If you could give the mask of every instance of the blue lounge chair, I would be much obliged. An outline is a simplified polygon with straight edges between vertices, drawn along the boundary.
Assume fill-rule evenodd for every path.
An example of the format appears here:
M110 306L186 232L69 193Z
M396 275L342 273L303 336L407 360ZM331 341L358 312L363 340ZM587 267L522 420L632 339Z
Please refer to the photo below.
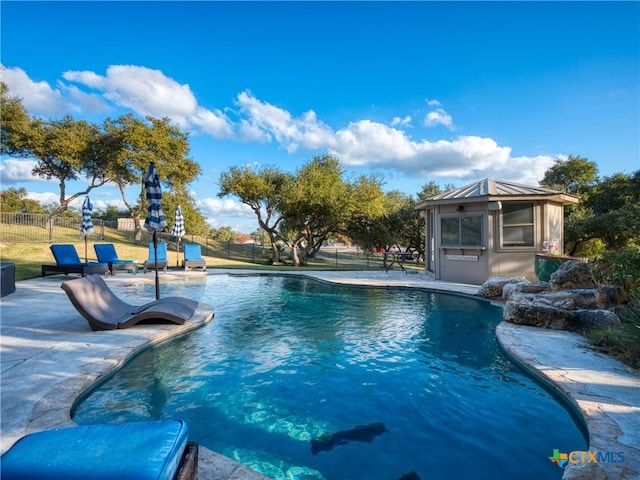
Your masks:
M166 297L141 305L133 305L125 302L115 295L100 275L89 275L88 276L62 282L61 286L78 312L87 320L92 330L109 330L129 328L139 323L171 323L182 325L193 315L198 305L196 301L182 297Z
M201 250L201 246L198 244L184 244L184 267L185 271L191 268L196 268L201 267L206 272L206 260L202 257Z
M109 270L108 263L96 262L82 262L79 257L75 246L71 244L53 244L50 248L56 261L56 265L41 265L41 277L45 277L48 272L64 273L66 275L72 273L79 273L83 276L94 273L106 274Z
M157 258L158 268L163 270L166 274L168 268L167 247L167 242L158 242L157 251ZM147 260L145 260L143 267L143 272L146 273L150 270L155 270L154 251L154 246L153 242L149 242L149 256Z
M136 274L138 270L138 265L136 261L132 260L124 260L119 258L114 245L112 244L94 244L94 248L98 261L108 263L109 268L111 275L115 275L117 270L123 270L130 271L134 274Z
M197 479L198 443L188 441L188 427L182 420L160 420L114 424L101 424L62 428L31 433L18 440L0 459L0 472L2 480L63 479L91 479L100 480L113 479L126 480Z

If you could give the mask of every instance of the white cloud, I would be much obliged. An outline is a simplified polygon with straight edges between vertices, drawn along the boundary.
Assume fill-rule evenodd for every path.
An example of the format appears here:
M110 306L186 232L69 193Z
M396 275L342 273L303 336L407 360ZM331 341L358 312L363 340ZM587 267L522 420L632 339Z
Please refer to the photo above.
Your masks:
M415 155L415 143L410 141L403 131L369 120L362 120L357 122L352 122L344 129L337 131L330 150L340 158L343 164L350 166L362 166L374 164L381 165L410 158Z
M437 109L427 113L424 120L424 125L428 127L433 127L438 125L442 125L449 129L453 129L453 121L451 116L443 109Z
M240 202L230 199L206 198L197 201L196 205L207 220L209 226L215 228L219 228L223 226L230 226L234 232L250 233L254 231L258 228L257 218L251 208Z
M552 156L522 157L512 158L510 147L500 146L492 139L473 136L462 136L452 140L426 141L413 141L403 131L367 120L349 124L347 128L336 132L336 141L330 151L338 156L344 165L354 167L373 166L394 169L414 178L458 178L462 180L474 180L486 177L491 177L536 184L553 161Z
M103 211L107 209L107 207L112 206L116 207L119 210L128 210L122 199L109 199L111 200L94 199L92 196L91 200L93 204L94 210L101 210ZM79 198L77 202L74 205L74 207L81 208L84 200L84 196Z
M351 122L337 130L322 121L312 109L297 116L282 108L257 98L249 91L240 92L233 101L235 124L224 112L233 108L210 109L200 105L188 84L180 84L160 71L141 66L115 65L107 68L105 76L88 71L68 71L63 74L64 81L59 81L57 91L44 82L34 82L20 68L2 69L3 79L9 86L11 93L23 96L26 109L54 110L63 106L74 111L102 111L117 106L132 110L137 114L169 118L181 128L193 128L217 138L233 138L246 141L274 142L290 153L305 149L313 152L328 151L337 155L346 167L366 167L383 168L418 178L454 178L467 181L485 177L493 177L525 183L536 183L553 161L551 156L527 157L512 157L511 147L498 145L494 140L471 135L439 140L413 139L406 132L412 121L410 116L396 117L387 125L366 119ZM253 216L248 207L230 200L208 199L201 201L201 207L208 217L230 214ZM2 163L0 177L5 183L36 180L30 173L33 165L20 160L8 160ZM427 99L426 104L433 108L424 118L424 126L431 127L441 125L451 130L455 128L452 118L436 99Z
M190 118L190 120L193 124L201 128L202 131L218 138L233 137L233 131L232 126L227 117L221 112L219 110L213 111L200 107L199 106Z
M391 122L391 126L410 126L412 120L411 116L405 116L404 118L396 117L393 118Z
M93 72L79 71L68 71L63 74L63 78L68 81L83 84L94 89L104 92L104 97L116 104L133 110L143 115L149 115L157 117L168 116L179 126L184 127L188 124L187 117L196 110L197 103L188 85L181 85L165 75L160 71L132 65L117 65L108 67L105 76L99 76Z
M102 113L109 112L111 108L100 95L91 93L84 92L77 87L72 85L67 85L62 82L58 82L59 89L70 97L74 101L67 103L75 113L90 112Z
M60 199L58 194L51 192L28 192L27 197L30 199L35 200L44 205L59 204Z
M249 92L245 91L239 94L236 101L241 113L248 118L241 120L241 133L243 137L250 140L267 141L275 140L290 153L294 152L300 147L311 149L320 149L332 142L333 132L329 126L318 120L317 115L311 110L304 113L299 117L295 118L287 111L266 102L260 101Z
M22 105L29 111L34 111L46 115L58 115L64 113L68 106L64 100L62 95L59 91L55 90L46 82L42 81L38 82L31 80L24 70L17 68L6 68L0 64L0 71L2 74L2 80L9 88L9 94L22 98Z
M240 202L229 199L206 198L197 201L196 205L205 217L226 216L240 216L248 218L255 218L255 214L250 207Z
M9 158L4 160L0 163L0 183L5 184L12 184L43 180L38 177L33 175L32 172L37 163L33 160L29 160L13 159Z
M228 117L218 110L213 111L200 107L188 84L180 84L160 71L140 66L130 65L113 65L108 67L105 77L89 71L68 71L63 74L63 79L103 92L104 98L121 107L128 108L143 116L149 115L158 118L167 117L180 128L186 129L194 125L200 127L204 131L218 138L231 135L231 127Z
M543 155L539 155L534 157L530 157L524 156L511 158L492 173L484 176L500 179L509 179L524 184L537 186L547 170L553 165L556 158L562 158L562 155L555 156Z

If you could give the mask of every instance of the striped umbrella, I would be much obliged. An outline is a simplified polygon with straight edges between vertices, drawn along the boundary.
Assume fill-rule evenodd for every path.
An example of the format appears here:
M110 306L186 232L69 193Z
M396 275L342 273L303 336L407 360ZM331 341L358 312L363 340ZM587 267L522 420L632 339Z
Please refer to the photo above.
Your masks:
M183 213L180 205L178 205L175 212L175 218L171 234L177 237L177 255L176 266L179 267L179 258L180 240L185 234L184 222Z
M84 237L85 243L85 262L88 262L87 243L87 237L94 233L94 228L91 217L93 206L88 195L86 197L82 207L82 213L83 219L80 228L81 235Z
M157 258L157 247L158 243L157 232L164 229L167 225L162 209L161 201L162 199L162 194L160 180L155 164L151 161L147 174L144 179L144 184L145 194L148 204L147 215L145 219L144 227L149 231L153 232L154 255L155 269L156 299L160 299L159 292L159 282Z

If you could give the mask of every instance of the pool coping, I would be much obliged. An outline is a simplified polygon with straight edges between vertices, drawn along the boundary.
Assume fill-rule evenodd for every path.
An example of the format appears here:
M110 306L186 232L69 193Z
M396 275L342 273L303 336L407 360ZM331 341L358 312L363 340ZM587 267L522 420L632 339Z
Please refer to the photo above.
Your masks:
M17 282L15 292L0 299L0 359L0 451L4 452L22 436L29 432L75 424L70 417L72 406L93 385L118 368L141 350L184 334L209 322L214 312L211 306L201 305L192 319L184 325L139 326L131 329L92 333L59 287L61 282L71 277L56 275ZM602 462L598 464L611 478L640 479L640 395L632 395L640 389L640 376L615 360L589 349L580 335L568 332L519 326L503 322L495 329L498 340L507 353L556 389L580 412L588 429L590 449L605 452L625 451L625 462ZM171 271L161 277L199 281L206 275L302 275L328 282L356 286L420 288L476 297L478 286L430 280L425 274L406 274L399 271L330 271L284 272L278 271L209 269L208 273ZM223 456L202 448L198 474L202 480L218 478L242 480L262 480L267 478ZM140 304L146 299L136 298L129 287L134 283L153 281L153 275L124 274L106 279L115 292ZM565 470L565 478L572 471L579 475L579 467L591 468L595 465L573 465ZM549 456L555 446L549 445Z

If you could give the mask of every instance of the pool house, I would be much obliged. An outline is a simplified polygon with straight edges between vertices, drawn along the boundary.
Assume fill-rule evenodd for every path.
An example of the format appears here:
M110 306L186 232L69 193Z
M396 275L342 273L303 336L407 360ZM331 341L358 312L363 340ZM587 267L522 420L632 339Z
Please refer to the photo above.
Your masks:
M466 186L444 192L421 202L416 206L426 221L425 273L436 280L480 285L491 277L522 277L532 281L537 280L534 267L536 254L546 252L561 255L564 242L564 206L579 203L579 197L558 191L487 178Z

